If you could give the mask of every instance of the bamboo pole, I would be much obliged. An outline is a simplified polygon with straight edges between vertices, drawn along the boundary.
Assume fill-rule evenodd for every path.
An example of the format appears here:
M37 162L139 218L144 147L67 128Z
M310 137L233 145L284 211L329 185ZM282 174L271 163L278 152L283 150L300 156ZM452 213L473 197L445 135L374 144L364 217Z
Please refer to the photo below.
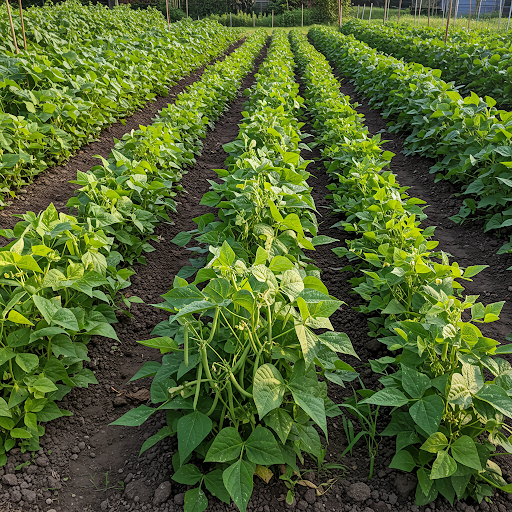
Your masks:
M400 16L401 10L402 0L399 0L398 18L397 22L398 24L400 20Z
M230 11L230 28L232 28L232 14Z
M430 14L431 4L431 0L428 0L428 5L427 12L428 18L427 22L428 28L430 25Z
M387 0L385 0L384 10L383 23L384 24L386 23L386 19L387 7L388 3Z
M187 19L189 17L189 13L188 0L186 0L186 15Z
M510 23L512 12L512 2L511 0L511 4L510 6L508 19L507 26L507 34L509 30Z
M170 17L169 4L169 0L166 0L166 10L168 26L168 30L170 30Z
M447 20L445 34L444 43L446 46L450 20L453 0L450 0L450 1Z
M363 6L362 16L361 19L364 20L365 7L365 3Z
M420 0L420 2L418 14L418 27L420 23L421 10L422 6L422 0Z
M18 47L17 42L12 16L9 2L10 1L6 0L6 2L8 13L11 29L13 40L17 55L20 52Z
M459 0L456 0L455 10L454 15L453 22L453 26L455 29L457 17L459 5Z
M368 19L369 23L371 22L371 18L373 6L373 4L372 2L370 6L369 21ZM400 1L401 3L401 0Z
M274 26L274 10L272 10L272 30Z
M470 28L471 12L472 4L472 0L469 0L469 5L468 22L467 29L469 32Z
M252 16L253 20L252 20L253 22L253 28L255 28L255 15L254 10L252 14L254 15Z
M358 7L357 12L356 18L359 18L359 15L360 5L356 6Z
M503 0L501 0L500 3L500 11L499 15L498 26L497 30L499 31L502 17L503 4ZM21 4L21 0L20 1L20 6Z
M22 4L21 0L17 0L19 1L19 7L21 22L23 36L24 46L25 52L27 49L27 45L25 29L24 25L24 21Z
M338 4L339 18L339 28L341 31L342 23L342 0L338 0Z
M301 27L305 26L304 25L304 7L302 3L301 5Z

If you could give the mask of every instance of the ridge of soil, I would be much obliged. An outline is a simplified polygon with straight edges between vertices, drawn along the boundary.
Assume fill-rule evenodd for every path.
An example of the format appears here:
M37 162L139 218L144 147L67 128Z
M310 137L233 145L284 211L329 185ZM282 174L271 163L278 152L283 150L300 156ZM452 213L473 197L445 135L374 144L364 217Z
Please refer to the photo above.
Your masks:
M17 196L0 213L0 224L3 229L12 228L19 219L12 216L32 211L38 213L53 203L58 211L65 211L67 202L79 186L69 181L76 179L77 171L87 172L100 162L97 155L107 158L113 148L116 141L122 139L123 135L137 129L142 125L147 126L153 124L155 117L160 110L175 102L177 96L196 81L200 79L206 67L218 60L222 60L242 45L246 39L242 39L231 45L225 52L181 79L174 85L170 87L166 96L159 96L154 101L147 103L130 116L122 118L102 130L97 139L81 147L76 154L65 163L50 168L35 177L34 181L17 192Z
M145 361L161 360L160 351L137 344L137 340L148 339L155 325L168 318L168 314L150 305L162 301L160 295L168 291L178 271L188 263L189 251L170 242L178 232L196 228L192 218L214 210L199 204L202 196L209 188L208 178L215 179L218 175L211 169L223 167L226 156L222 146L236 138L245 97L240 93L254 83L254 76L266 54L265 46L252 71L241 83L239 95L203 142L202 154L180 181L186 192L177 198L177 213L170 216L173 222L161 224L154 232L160 237L154 252L146 254L147 265L136 265L129 293L143 299L146 304L133 304L131 310L135 318L121 317L115 327L120 343L95 336L89 344L90 361L84 365L94 371L99 383L88 388L75 388L60 402L60 406L73 412L74 416L61 418L46 424L46 434L40 440L41 450L34 454L21 454L19 447L10 451L7 464L0 469L0 512L96 512L102 510L117 512L123 510L168 512L173 503L152 506L156 487L162 482L170 480L172 455L176 450L176 438L167 439L148 451L139 459L138 453L144 440L157 432L165 423L165 412L156 413L140 427L108 426L112 422L130 409L149 400L150 379L127 383ZM173 484L175 494L182 494L183 486ZM27 461L31 463L16 470L19 465Z

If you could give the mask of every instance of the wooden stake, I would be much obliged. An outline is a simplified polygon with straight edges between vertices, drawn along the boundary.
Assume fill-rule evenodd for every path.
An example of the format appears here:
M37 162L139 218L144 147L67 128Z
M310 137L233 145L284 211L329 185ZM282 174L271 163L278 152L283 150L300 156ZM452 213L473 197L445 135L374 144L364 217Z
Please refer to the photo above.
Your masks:
M420 0L420 3L418 13L418 27L420 23L421 10L422 6L422 0Z
M168 26L168 30L170 30L170 17L169 4L169 0L166 0L166 8L167 18Z
M469 0L469 8L468 19L468 23L467 28L469 32L470 29L471 11L472 7L472 0Z
M510 6L508 19L507 28L507 34L509 30L510 23L512 12L512 2L511 0L511 4Z
M342 23L342 0L338 0L338 4L339 18L339 28L341 31Z
M431 0L428 0L428 10L427 8L428 18L427 25L430 26L430 16L431 4Z
M301 5L302 10L301 15L301 27L305 26L304 25L304 7L302 3Z
M230 11L230 28L232 28L232 14Z
M383 23L384 25L386 22L386 14L387 4L387 0L385 0L384 10Z
M19 6L21 22L23 36L24 46L25 52L27 49L27 44L25 31L23 13L22 4L21 0L17 0L19 1Z
M372 2L370 6L369 21L368 19L369 23L371 22L371 18L372 12L373 4ZM400 1L401 3L401 0Z
M357 13L356 17L359 18L359 15L360 5L358 5Z
M15 48L17 54L20 52L17 43L15 31L13 23L11 11L9 2L10 1L6 0L7 7L10 24Z
M446 46L448 33L450 20L453 0L450 0L450 2L447 20L445 34L444 43Z
M365 7L365 3L363 6L362 16L361 19L364 20Z
M274 26L274 10L272 10L272 30Z
M456 4L455 9L453 21L453 26L455 29L457 17L459 4L459 0L456 0Z
M253 28L255 28L255 15L254 10L252 14L253 14Z
M188 0L186 0L186 16L188 19L189 15Z
M400 19L400 15L401 11L402 0L399 0L399 4L398 17L397 23L399 23Z
M503 0L501 0L500 3L500 10L499 17L498 26L497 30L499 31L502 17L503 5ZM19 1L21 2L21 0ZM21 5L21 3L19 4Z

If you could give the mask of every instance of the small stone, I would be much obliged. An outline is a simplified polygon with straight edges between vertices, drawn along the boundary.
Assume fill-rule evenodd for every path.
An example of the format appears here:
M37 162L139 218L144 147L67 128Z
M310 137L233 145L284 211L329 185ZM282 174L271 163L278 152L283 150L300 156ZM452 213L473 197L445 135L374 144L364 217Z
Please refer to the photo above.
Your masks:
M45 499L47 500L45 501L47 505L51 505L53 502L54 501L50 498L47 498L49 499Z
M304 511L308 509L309 505L305 500L300 500L297 505L300 510L304 510Z
M130 500L133 500L137 492L137 483L136 481L132 481L126 485L124 492L125 497Z
M174 496L174 503L179 506L183 506L184 504L184 499L185 493L180 493Z
M508 291L512 292L512 286L508 286Z
M371 494L371 490L369 486L362 482L358 482L350 485L347 491L347 495L355 501L361 502L365 501L370 498Z
M14 490L10 492L10 498L14 503L18 503L21 499L22 496L20 491L18 490Z
M113 399L112 403L114 407L121 407L127 405L128 402L127 401L123 396L118 396Z
M134 477L133 473L129 473L124 480L125 485L127 485Z
M81 441L83 442L79 442L78 445L79 450L83 450L87 447L86 446L85 442Z
M392 493L393 494L390 494L388 498L388 502L392 505L396 504L398 500L398 496L397 498L396 494Z
M78 458L78 454L72 454L70 457L71 460L77 460Z
M46 512L58 512L56 510L52 508L53 509L50 509Z
M314 489L308 489L305 494L304 497L305 501L310 504L314 504L315 503L317 498L316 493Z
M28 503L35 503L37 498L36 492L32 490L26 489L22 489L21 493L24 501Z
M165 502L169 498L172 489L172 485L170 481L166 481L161 483L155 491L153 501L153 505L157 506Z
M12 474L7 474L2 477L2 483L12 486L18 485L18 481L16 475Z
M78 446L74 446L71 448L71 452L75 454L81 453L80 452L80 450Z
M105 500L100 504L101 510L107 510L108 504L108 500Z
M93 452L92 452L89 454L90 458L95 458L96 456L97 455Z
M47 467L49 464L49 460L45 455L38 457L35 460L36 464L41 467Z

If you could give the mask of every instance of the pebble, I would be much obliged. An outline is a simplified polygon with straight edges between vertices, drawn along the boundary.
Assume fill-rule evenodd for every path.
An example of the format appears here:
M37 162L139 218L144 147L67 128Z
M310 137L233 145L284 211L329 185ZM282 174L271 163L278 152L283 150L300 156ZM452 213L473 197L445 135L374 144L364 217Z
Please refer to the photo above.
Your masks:
M317 498L316 493L314 489L308 489L305 494L304 497L305 501L307 501L311 505L315 503Z
M308 509L309 505L305 500L300 500L297 505L300 510L304 510L304 511Z
M14 486L18 484L18 481L16 475L12 474L7 474L2 476L2 483L12 486Z
M185 493L180 493L174 496L174 503L179 506L183 506L184 505L184 501Z
M89 454L90 458L95 458L96 456L97 455L93 452L92 452Z
M354 500L361 502L365 501L370 498L371 494L371 490L369 486L363 482L358 482L350 485L347 491L347 495Z
M163 481L158 487L155 491L153 501L153 505L157 506L165 502L169 497L171 493L172 489L172 485L170 481Z
M86 446L85 442L81 441L83 442L79 442L78 445L79 450L83 450L87 447Z
M21 499L21 492L18 490L14 490L10 492L10 498L14 503L18 503Z
M22 489L21 493L25 502L30 503L35 503L37 498L36 492L32 490L26 489Z
M104 500L106 501L101 502L100 506L101 508L101 510L107 510L108 504L108 500Z

